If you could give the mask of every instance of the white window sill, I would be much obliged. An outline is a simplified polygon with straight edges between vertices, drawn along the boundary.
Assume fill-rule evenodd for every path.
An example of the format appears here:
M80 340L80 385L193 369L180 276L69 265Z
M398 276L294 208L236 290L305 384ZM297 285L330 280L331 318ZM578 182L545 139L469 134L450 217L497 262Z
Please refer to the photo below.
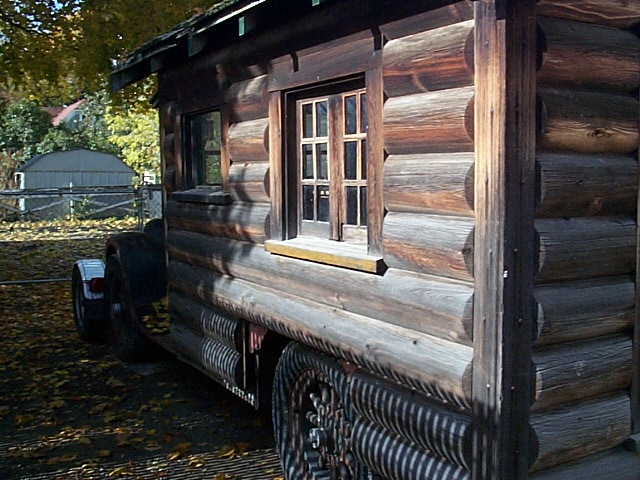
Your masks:
M368 254L366 246L309 237L299 237L294 239L282 241L272 240L265 241L265 249L273 254L355 270L377 274L382 274L386 269L382 257Z

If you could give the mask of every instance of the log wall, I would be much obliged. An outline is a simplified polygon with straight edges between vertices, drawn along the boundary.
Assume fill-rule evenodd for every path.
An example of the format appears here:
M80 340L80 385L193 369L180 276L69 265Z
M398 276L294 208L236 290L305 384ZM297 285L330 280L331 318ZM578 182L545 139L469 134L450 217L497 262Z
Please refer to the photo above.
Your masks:
M531 471L542 470L610 449L622 443L629 436L631 426L629 389L633 370L633 343L631 334L635 318L636 216L638 169L639 109L637 95L640 78L640 39L627 28L640 19L640 10L627 2L562 1L542 0L537 5L539 31L538 48L542 53L537 79L538 108L537 169L538 198L535 224L538 241L537 272L535 294L538 310L533 354L536 382L531 424L538 446L538 454Z
M425 465L442 465L456 464L462 473L470 468L470 408L473 344L474 145L474 26L472 1L462 1L422 15L379 26L380 38L371 30L272 61L264 69L221 65L220 92L211 106L186 103L190 112L220 106L223 118L224 186L230 198L224 205L184 195L167 200L166 212L173 333L184 355L236 387L240 378L236 336L220 338L210 332L227 325L216 312L224 311L233 319L244 319L356 364L365 369L421 393L423 414L437 413L439 420L418 425L429 430L421 437L421 449L436 449L424 457ZM368 84L380 90L379 110L369 113L369 128L383 133L367 143L387 159L377 175L370 178L374 209L387 210L381 227L372 228L371 251L382 254L387 269L379 275L270 254L263 245L267 239L278 239L284 222L282 204L286 144L285 91L326 80L365 72ZM172 127L167 129L162 154L167 167L175 170L169 193L180 189L182 156L178 128L180 117L162 115ZM369 418L359 442L369 442L382 427ZM399 452L415 441L396 432ZM460 438L450 437L451 424L461 425ZM390 407L381 400L376 407Z
M223 184L232 199L224 205L180 195L166 201L167 241L170 263L185 265L223 277L230 276L259 291L275 287L303 303L313 301L321 309L337 309L349 315L450 343L465 352L461 358L463 375L450 386L439 385L436 378L420 380L433 400L468 407L468 379L471 365L467 362L473 339L473 195L474 173L473 138L473 33L472 2L464 1L422 16L422 21L410 18L379 26L386 37L378 46L370 31L330 42L330 57L319 47L297 52L295 59L275 59L265 68L244 68L231 65L216 66L219 73L217 101L223 113L225 158L228 163ZM262 244L272 236L273 217L282 216L272 197L280 195L282 178L276 176L285 144L282 91L318 81L312 72L326 64L323 78L358 73L375 65L386 101L369 123L382 121L379 148L389 156L378 182L380 207L388 209L381 237L372 240L382 248L387 271L381 276L270 254ZM175 331L184 337L203 334L192 318L213 315L215 301L176 294L180 287L172 284L171 300L188 315L173 315L181 326ZM181 137L171 137L180 120L163 113L168 126L163 153L166 166L176 165L178 181L181 175ZM294 327L278 328L273 321L267 326L297 339L324 335L321 329L295 333ZM209 107L187 101L188 111L200 111ZM299 322L299 313L291 312L285 323ZM351 357L363 358L370 354L348 350ZM326 341L321 348L330 353L338 352ZM336 291L336 282L349 284L349 288ZM251 309L240 309L235 315L248 315ZM169 191L180 190L179 180ZM230 309L228 302L217 306ZM410 373L418 379L424 373Z
M383 183L384 205L388 212L384 219L382 245L385 262L391 267L421 273L473 282L474 170L473 138L474 92L473 31L474 21L464 19L468 6L466 1L460 6L461 21L422 31L402 35L391 33L392 39L384 45L382 65L385 100L383 111L384 149L388 157L385 162Z

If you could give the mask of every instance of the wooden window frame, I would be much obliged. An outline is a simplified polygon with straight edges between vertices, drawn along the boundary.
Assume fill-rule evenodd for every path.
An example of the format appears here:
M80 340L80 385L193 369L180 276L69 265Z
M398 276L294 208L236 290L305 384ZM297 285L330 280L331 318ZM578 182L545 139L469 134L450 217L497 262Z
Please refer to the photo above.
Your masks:
M296 91L288 102L289 106L291 132L287 139L291 141L287 148L288 155L287 162L288 175L293 178L287 195L289 223L287 234L288 238L303 236L366 245L368 223L363 226L349 224L347 220L347 204L346 191L347 187L367 187L366 175L356 175L356 179L347 179L345 174L346 162L344 149L347 143L356 143L356 164L360 167L360 162L366 155L358 144L367 137L367 131L361 131L360 118L361 109L356 101L357 132L350 134L346 132L346 98L353 96L360 100L362 94L366 94L363 78L342 82L332 83L322 87L324 94L308 96L305 89L300 96ZM319 219L319 191L328 192L328 201L327 222ZM304 209L305 199L304 191L305 187L313 189L311 218L306 218ZM310 136L306 136L303 132L305 125L302 109L306 106L311 106L311 129ZM324 132L318 132L318 105L326 105L325 119L326 125ZM312 160L311 171L304 175L304 153L305 147L309 148ZM319 166L320 156L318 147L326 147L326 164L324 170ZM360 205L356 205L357 216L360 217ZM325 171L323 176L321 170Z
M181 159L180 172L181 180L180 189L171 193L171 199L176 201L183 202L201 203L227 205L232 201L231 196L227 191L226 183L230 164L228 152L227 141L229 123L226 109L222 106L217 105L206 109L180 112L178 116L180 127L180 142L182 146L180 154ZM208 184L198 180L198 177L205 174L201 171L196 171L192 154L192 135L190 123L194 117L215 112L219 113L220 143L218 152L220 160L219 166L221 179L220 183Z
M272 212L271 223L271 239L265 242L265 248L272 253L381 275L386 269L381 256L382 223L384 214L382 184L384 153L382 134L382 114L383 98L381 69L377 66L359 74L304 88L293 88L288 91L276 91L271 93L269 109L270 115L270 172ZM367 168L367 241L360 244L330 240L341 237L335 231L326 239L305 237L299 233L297 208L298 190L297 175L291 173L289 160L298 156L291 149L297 147L297 142L287 141L287 133L296 127L296 115L291 110L297 99L318 97L324 87L336 89L335 85L347 85L353 81L366 91L366 105L368 122L366 148ZM296 192L292 199L288 192ZM353 89L343 88L346 93Z

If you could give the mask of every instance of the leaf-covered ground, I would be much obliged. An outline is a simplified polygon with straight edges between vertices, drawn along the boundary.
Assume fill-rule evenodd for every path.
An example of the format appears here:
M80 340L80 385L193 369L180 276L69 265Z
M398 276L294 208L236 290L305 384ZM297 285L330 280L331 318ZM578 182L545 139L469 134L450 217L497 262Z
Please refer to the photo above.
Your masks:
M103 221L98 222L0 223L0 479L107 479L118 478L161 479L275 479L281 476L273 448L270 421L204 376L167 355L152 363L125 366L112 355L108 345L84 343L75 334L68 277L77 258L101 258L106 237L112 232L136 228L133 221ZM59 281L23 283L18 282L50 279Z

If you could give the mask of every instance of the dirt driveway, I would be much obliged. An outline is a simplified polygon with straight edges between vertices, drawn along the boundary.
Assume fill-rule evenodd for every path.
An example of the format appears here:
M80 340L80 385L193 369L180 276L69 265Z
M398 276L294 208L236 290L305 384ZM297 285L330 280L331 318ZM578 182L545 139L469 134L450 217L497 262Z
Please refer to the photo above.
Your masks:
M94 224L87 223L32 224L0 224L0 479L105 479L120 478L143 479L281 479L280 468L275 454L270 420L195 370L168 356L163 356L152 363L125 366L112 355L107 345L84 343L75 334L71 307L70 282L61 280L69 276L75 258L101 257L106 234L116 230L130 228L134 225L120 222ZM59 281L27 284L16 282L54 278Z

